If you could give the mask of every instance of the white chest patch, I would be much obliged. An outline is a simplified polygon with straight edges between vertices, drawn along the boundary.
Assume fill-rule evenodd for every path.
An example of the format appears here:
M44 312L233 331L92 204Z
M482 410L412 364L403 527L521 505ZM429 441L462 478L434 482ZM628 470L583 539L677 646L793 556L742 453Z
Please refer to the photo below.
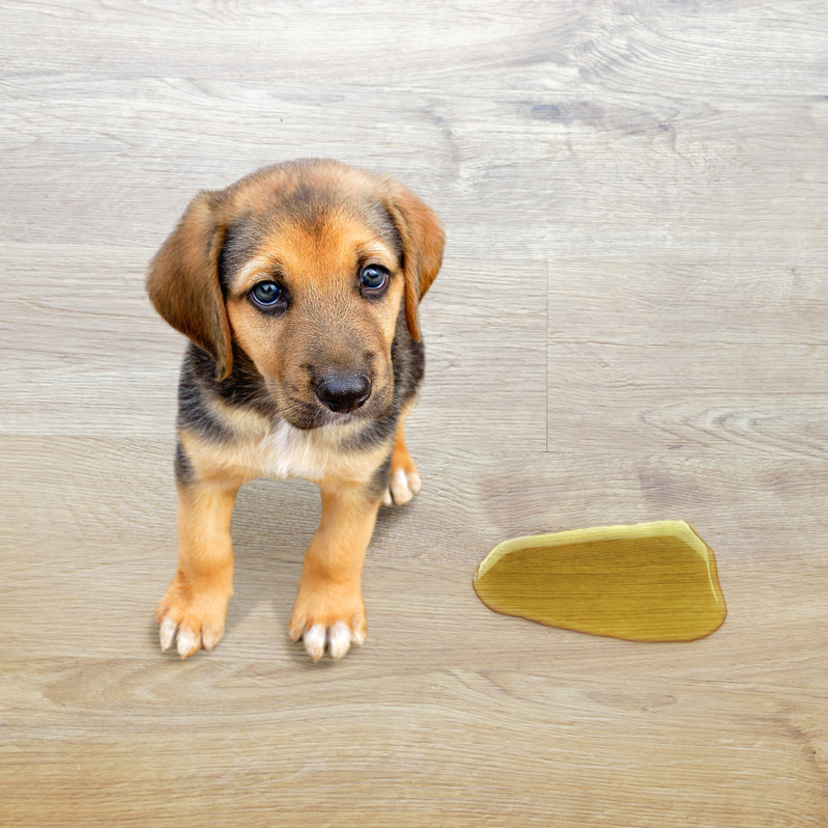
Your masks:
M298 429L283 420L263 440L260 447L260 459L263 474L269 477L280 479L295 477L314 479L324 474L324 468L320 468L319 459L312 445L313 435L309 432Z
M342 449L343 440L355 435L364 427L364 423L356 422L339 426L329 426L308 431L299 429L282 420L261 441L255 449L256 463L262 475L277 479L298 477L317 482L334 479L366 482L390 450L380 445L374 450L366 452L355 452Z

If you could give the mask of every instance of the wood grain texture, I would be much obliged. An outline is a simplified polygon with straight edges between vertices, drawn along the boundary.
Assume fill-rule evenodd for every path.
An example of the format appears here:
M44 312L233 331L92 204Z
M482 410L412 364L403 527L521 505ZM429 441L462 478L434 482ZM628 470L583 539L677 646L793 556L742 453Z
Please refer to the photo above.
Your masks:
M828 10L822 0L628 0L467 2L182 2L6 0L0 8L0 224L4 296L0 312L0 553L0 826L140 825L467 826L823 828L828 822L828 516L828 349ZM224 186L259 166L299 156L330 156L400 177L440 213L449 232L445 266L421 310L429 362L422 398L405 431L426 487L406 509L382 511L364 572L369 642L340 663L312 666L286 635L302 557L319 519L318 496L312 484L259 481L243 488L235 511L236 587L223 644L184 663L160 654L152 614L174 568L173 419L181 338L154 316L141 286L146 264L196 190ZM689 520L715 550L730 616L717 634L692 644L638 645L550 629L487 611L471 590L473 569L496 543L518 535L672 518Z

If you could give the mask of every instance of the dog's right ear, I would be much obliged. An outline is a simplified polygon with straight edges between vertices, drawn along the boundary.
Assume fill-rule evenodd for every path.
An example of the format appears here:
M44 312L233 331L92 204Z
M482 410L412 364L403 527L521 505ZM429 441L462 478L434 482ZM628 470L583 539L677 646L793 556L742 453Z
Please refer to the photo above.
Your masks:
M193 199L175 229L166 240L150 264L146 280L146 289L155 308L162 318L212 356L216 363L217 379L225 379L232 367L232 345L230 328L219 278L219 259L226 235L226 227L219 219L218 212L223 199L221 192L203 191Z

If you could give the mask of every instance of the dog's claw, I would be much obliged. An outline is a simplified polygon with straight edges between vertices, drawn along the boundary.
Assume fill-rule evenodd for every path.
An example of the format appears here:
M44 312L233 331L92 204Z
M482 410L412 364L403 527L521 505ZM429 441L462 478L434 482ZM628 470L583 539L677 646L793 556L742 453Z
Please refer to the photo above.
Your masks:
M171 619L167 618L162 621L159 631L159 637L162 652L165 652L172 647L175 641L178 625Z
M336 660L338 660L345 656L349 650L352 640L352 633L348 626L343 622L337 622L328 632L328 648L331 656Z
M302 637L305 649L311 659L314 663L318 662L322 657L324 653L326 645L326 631L324 626L320 624L316 624L306 631Z
M203 646L202 641L202 636L187 628L181 628L173 619L167 618L160 623L159 636L162 652L166 652L174 646L179 655L184 658L192 655ZM204 649L211 649L205 645Z
M178 653L182 659L191 656L201 648L201 636L186 628L179 628L176 640L176 648Z
M365 635L362 631L353 629L343 621L337 621L329 628L319 622L305 629L293 627L290 631L290 637L295 642L302 641L305 650L314 663L319 662L326 652L335 660L341 660L350 650L352 645L363 646L365 639Z

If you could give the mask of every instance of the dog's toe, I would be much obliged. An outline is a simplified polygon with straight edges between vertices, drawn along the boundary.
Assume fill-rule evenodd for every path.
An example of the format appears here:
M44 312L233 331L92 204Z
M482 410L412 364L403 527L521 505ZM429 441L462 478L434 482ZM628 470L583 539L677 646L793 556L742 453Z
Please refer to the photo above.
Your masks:
M203 635L187 627L178 625L172 618L166 618L160 623L159 636L162 653L174 647L182 659L190 656L203 647L206 651L212 648L218 640L213 641L210 646L203 639Z
M188 628L184 627L178 629L176 640L176 649L181 658L186 658L192 655L202 647L201 635Z
M388 488L383 499L383 505L406 505L422 489L422 482L419 474L416 469L408 470L398 468L392 472Z
M162 652L165 652L172 647L175 642L178 626L176 622L170 618L166 618L161 623L159 631L159 636Z
M343 622L338 622L328 631L328 643L330 655L337 660L343 658L348 652L352 642L355 642L355 635L347 625Z
M202 628L201 635L201 645L205 651L209 652L220 642L223 637L223 629L218 629L206 626Z
M306 651L314 663L318 662L324 654L326 643L326 628L321 624L316 624L306 631L303 635L302 640Z

